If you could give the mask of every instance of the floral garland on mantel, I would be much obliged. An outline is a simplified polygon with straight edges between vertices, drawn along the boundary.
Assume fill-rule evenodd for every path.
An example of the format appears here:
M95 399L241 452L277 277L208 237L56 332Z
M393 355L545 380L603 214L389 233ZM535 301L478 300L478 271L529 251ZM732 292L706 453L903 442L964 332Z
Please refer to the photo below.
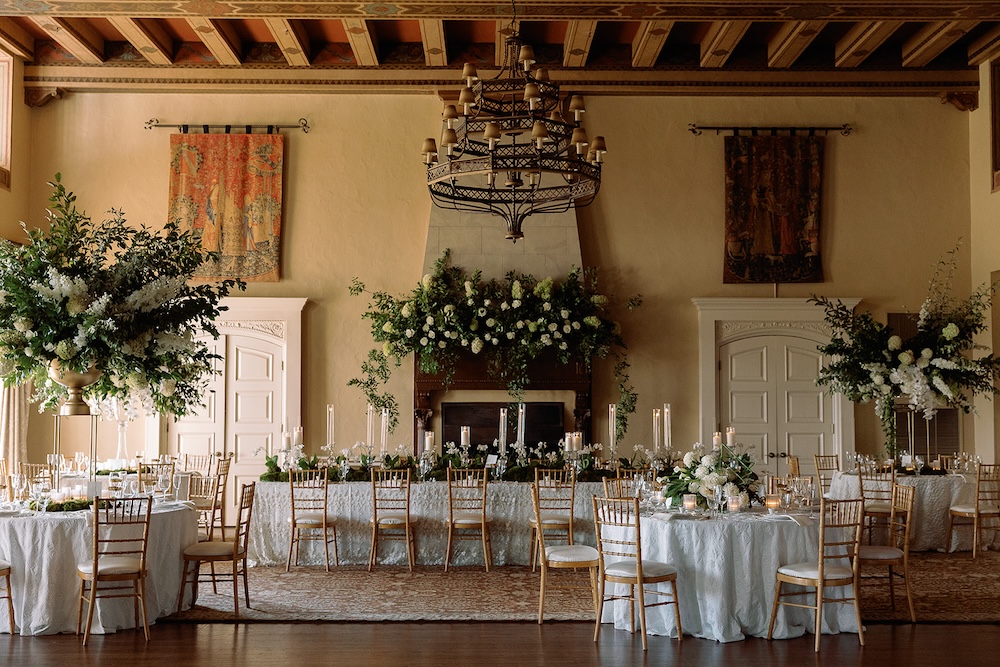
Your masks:
M382 347L371 351L362 366L362 377L351 379L347 385L360 387L369 402L378 409L389 408L393 429L398 422L398 404L392 395L380 390L391 374L390 359L398 367L406 355L415 354L424 373L445 373L445 385L451 381L457 361L464 353L487 355L490 373L504 381L512 398L519 399L529 384L528 362L551 351L562 364L583 360L589 369L592 358L615 357L614 375L619 392L616 428L620 438L627 428L627 415L635 411L637 395L629 380L626 346L620 335L620 325L608 317L609 298L598 291L596 271L573 268L561 282L549 277L539 281L530 275L509 272L503 280L483 281L480 269L471 273L450 265L448 249L408 296L396 297L384 292L369 292L357 277L349 288L352 295L370 294L370 304L363 317L371 320L372 336ZM641 305L640 294L627 300L629 311Z

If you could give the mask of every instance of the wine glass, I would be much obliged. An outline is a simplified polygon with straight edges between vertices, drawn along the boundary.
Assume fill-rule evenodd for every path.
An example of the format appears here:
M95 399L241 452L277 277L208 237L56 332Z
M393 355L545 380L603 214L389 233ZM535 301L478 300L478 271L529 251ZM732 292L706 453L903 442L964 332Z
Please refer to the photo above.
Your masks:
M110 472L108 480L108 488L109 492L112 497L120 497L123 489L125 472Z
M720 485L714 486L713 498L713 502L715 506L715 510L716 514L721 516L725 503L724 487Z
M160 473L157 477L155 487L157 492L162 496L166 496L168 491L170 490L171 480L169 473Z

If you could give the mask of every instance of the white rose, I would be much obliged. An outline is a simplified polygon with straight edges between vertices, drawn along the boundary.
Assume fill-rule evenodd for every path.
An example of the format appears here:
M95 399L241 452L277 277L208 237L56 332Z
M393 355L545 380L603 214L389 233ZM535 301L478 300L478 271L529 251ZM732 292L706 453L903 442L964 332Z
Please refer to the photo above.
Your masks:
M889 338L888 345L889 350L894 351L901 349L902 341L900 337L896 335L894 335Z

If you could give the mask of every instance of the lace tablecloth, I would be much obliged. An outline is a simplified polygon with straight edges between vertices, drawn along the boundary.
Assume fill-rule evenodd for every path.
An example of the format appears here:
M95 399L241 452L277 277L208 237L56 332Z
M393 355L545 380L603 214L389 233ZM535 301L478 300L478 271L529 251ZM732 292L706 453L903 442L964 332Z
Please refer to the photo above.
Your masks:
M803 520L804 525L785 517L754 512L741 512L714 519L698 520L681 516L666 521L653 517L642 517L641 522L643 559L670 563L678 569L677 585L680 602L681 622L684 634L724 642L744 640L746 636L766 637L774 596L776 572L779 566L800 562L817 562L818 521ZM814 618L810 610L784 606L779 609L774 634L777 639L797 637L813 630ZM824 606L823 633L857 632L853 606L829 603ZM647 608L646 620L648 634L677 636L673 606ZM619 601L606 606L602 621L623 630L628 628L628 602ZM669 584L659 584L661 590L669 590ZM830 593L839 597L839 590Z
M914 509L910 527L910 549L915 551L944 550L948 541L947 528L949 509L954 504L975 504L976 479L974 474L949 474L916 476L898 475L896 479L899 484L915 486ZM830 496L837 499L855 498L860 497L859 479L857 473L837 472L832 480ZM972 550L972 528L960 527L954 531L952 550ZM983 535L984 544L1000 547L1000 531L986 530Z
M76 512L0 516L0 557L13 563L11 581L15 610L15 622L22 635L37 635L75 632L80 581L76 573L76 564L92 560L92 513L88 511ZM152 620L175 612L180 585L183 549L197 542L197 513L181 505L155 507L151 520L147 557L149 572L146 582L147 617ZM98 600L92 633L110 633L120 629L135 627L132 601L125 599ZM0 633L11 632L6 612L0 614Z
M491 520L491 537L493 560L496 565L529 564L530 519L533 513L529 483L490 482L487 488L487 515ZM255 565L282 565L286 562L289 540L290 495L288 483L258 481L249 539L249 557ZM369 556L371 536L372 497L370 482L331 483L328 494L328 509L337 519L338 554L341 564L367 564ZM447 514L447 482L426 482L411 484L411 519L416 545L416 562L422 565L443 565L447 540L445 521ZM593 495L603 495L603 487L600 483L581 482L576 484L574 520L575 542L594 546L594 529L591 499ZM457 541L453 546L453 565L481 565L483 561L481 544L471 541ZM385 541L379 544L379 564L406 565L406 557L402 541ZM301 544L300 565L321 565L323 561L322 543L314 542Z

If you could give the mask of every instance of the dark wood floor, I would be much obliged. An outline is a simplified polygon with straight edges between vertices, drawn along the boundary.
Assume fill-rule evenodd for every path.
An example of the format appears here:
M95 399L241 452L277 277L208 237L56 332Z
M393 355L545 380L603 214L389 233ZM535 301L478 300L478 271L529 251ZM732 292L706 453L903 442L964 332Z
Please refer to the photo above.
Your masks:
M600 643L592 642L592 624L563 622L540 625L529 623L397 623L199 624L159 623L152 628L152 642L145 644L141 632L125 631L113 635L93 636L85 649L73 635L27 637L0 635L0 665L59 665L66 667L85 665L141 665L175 667L186 665L289 667L305 664L326 665L390 665L394 667L454 665L571 666L594 665L738 665L742 667L768 667L772 665L963 665L997 665L1000 654L1000 626L972 624L868 625L865 648L860 648L855 635L824 636L821 655L814 654L812 636L772 642L756 639L726 644L686 637L683 642L650 636L648 654L643 654L639 636L608 628L602 631Z

